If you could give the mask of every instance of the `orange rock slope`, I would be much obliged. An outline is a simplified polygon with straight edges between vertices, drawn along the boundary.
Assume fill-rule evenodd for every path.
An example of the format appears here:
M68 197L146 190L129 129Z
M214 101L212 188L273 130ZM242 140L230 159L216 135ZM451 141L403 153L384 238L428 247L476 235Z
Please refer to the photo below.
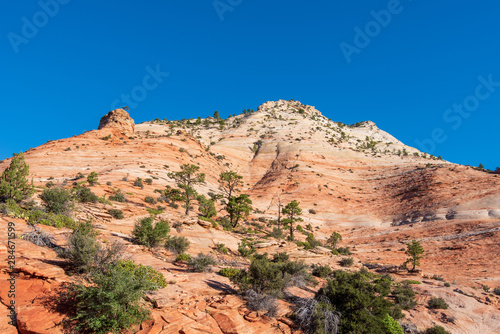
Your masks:
M102 238L127 241L136 219L147 214L145 196L157 196L153 190L175 185L166 175L187 163L197 164L206 175L206 184L196 188L201 193L218 192L217 178L221 172L231 170L243 175L243 192L249 194L257 211L249 218L276 219L278 196L283 204L297 198L303 211L304 225L311 224L317 239L324 240L335 230L343 235L343 246L350 246L357 260L374 266L399 265L405 260L404 245L412 239L420 240L426 250L422 265L423 275L440 275L453 285L449 288L442 287L443 282L430 280L422 286L422 296L431 291L444 296L455 311L444 316L457 316L455 324L443 320L443 314L435 314L423 307L411 312L411 320L422 328L437 323L456 333L498 333L498 299L490 293L481 294L481 286L499 287L500 176L436 159L405 145L369 121L349 126L329 120L313 107L294 101L280 101L263 103L255 112L228 118L222 122L213 118L169 122L158 120L136 125L124 109L117 109L103 117L97 130L69 138L49 142L24 153L35 185L41 187L48 181L64 186L71 186L77 173L87 175L94 170L99 176L99 184L91 188L99 196L108 196L118 189L127 194L127 203L80 205L75 215L79 218L92 217L102 232ZM278 318L273 319L247 311L244 303L235 296L229 280L215 274L195 274L173 265L169 252L151 252L128 242L128 249L133 259L151 265L162 272L171 284L150 299L155 307L150 321L133 330L138 333L258 333L291 332L285 316L290 310L283 304ZM58 332L63 314L42 303L40 295L50 295L71 278L63 273L54 252L18 240L18 257L23 260L18 283L22 290L18 306L20 331L24 333ZM172 223L181 222L183 227L171 233L187 236L192 243L191 253L212 251L217 243L224 243L235 254L242 235L229 233L197 220L195 211L188 218L168 206L163 217ZM264 240L259 251L272 253L285 250L294 258L338 267L338 258L321 250L305 251L290 243ZM106 213L111 206L124 210L125 220L115 220ZM153 179L153 184L140 188L132 186L137 177ZM2 287L0 298L4 305L9 302ZM220 257L222 266L236 257ZM8 159L0 163L0 172L9 165ZM16 220L20 229L27 228L25 222ZM470 297L454 290L468 289ZM242 258L236 265L243 267L248 263ZM1 220L3 228L8 220L5 216ZM8 275L4 265L1 275Z

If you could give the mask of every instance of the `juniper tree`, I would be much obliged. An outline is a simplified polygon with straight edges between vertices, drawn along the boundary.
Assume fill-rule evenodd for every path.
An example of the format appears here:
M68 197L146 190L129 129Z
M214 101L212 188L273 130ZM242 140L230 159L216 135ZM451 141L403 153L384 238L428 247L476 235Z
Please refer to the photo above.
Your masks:
M404 264L405 267L407 263L411 263L414 267L410 271L414 271L416 266L420 266L420 260L425 251L424 250L419 241L415 240L411 241L413 242L407 244L407 249L404 253L409 256L409 257Z
M26 177L29 175L29 165L25 162L23 153L21 152L18 154L14 154L9 167L3 172L0 178L0 201L2 202L11 199L18 202L32 195L34 192L33 180L29 183Z
M185 204L185 214L188 215L190 210L190 205L192 200L196 199L197 195L197 191L193 187L194 185L201 184L205 183L205 173L198 173L199 168L200 167L192 164L183 164L180 171L168 173L168 177L176 181L177 185L181 190L181 194L180 195Z
M245 217L249 215L249 214L252 209L252 205L251 207L252 202L247 194L242 194L237 197L232 196L228 203L226 207L226 211L228 212L231 224L235 228L238 224L240 219Z
M283 208L282 213L288 217L282 221L284 222L284 223L289 225L290 233L290 239L294 241L293 230L293 223L299 221L303 221L303 219L299 217L302 213L302 209L299 206L300 203L296 200L293 200L293 201L289 203Z
M242 179L243 177L232 171L227 171L229 172L224 172L220 174L219 179L219 188L222 192L224 197L226 200L225 204L229 203L230 199L238 194L240 190L239 187L243 184Z

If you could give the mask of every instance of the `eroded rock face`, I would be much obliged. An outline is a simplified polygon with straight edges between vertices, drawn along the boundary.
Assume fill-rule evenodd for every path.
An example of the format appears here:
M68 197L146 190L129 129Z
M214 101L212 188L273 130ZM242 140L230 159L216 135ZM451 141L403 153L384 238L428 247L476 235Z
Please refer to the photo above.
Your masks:
M127 135L133 135L135 130L135 123L128 113L123 109L116 109L111 111L106 115L101 118L98 129L111 128L115 128L120 130Z

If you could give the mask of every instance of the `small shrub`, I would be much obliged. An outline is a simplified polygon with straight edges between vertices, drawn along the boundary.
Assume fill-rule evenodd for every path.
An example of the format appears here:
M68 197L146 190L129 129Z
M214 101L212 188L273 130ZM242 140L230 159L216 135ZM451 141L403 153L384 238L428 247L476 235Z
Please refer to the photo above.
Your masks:
M178 254L174 262L183 261L189 262L191 260L191 256L189 254L185 253L181 253L179 254Z
M405 280L403 281L402 282L402 283L411 284L421 284L423 283L417 280Z
M119 188L118 190L114 192L114 194L109 196L109 199L113 201L120 202L126 202L125 194L121 192L121 191Z
M113 218L118 219L123 219L124 217L123 211L119 209L110 209L108 212Z
M144 200L146 203L154 205L152 204L156 204L156 201L154 197L150 196L146 196Z
M338 253L338 254L343 255L352 255L352 254L349 247L340 247L336 249Z
M59 256L68 260L70 269L75 272L87 272L98 271L102 272L106 269L115 264L118 259L120 259L125 249L124 245L117 242L112 243L109 247L102 246L95 238L97 234L93 226L90 222L77 223L73 232L70 236L68 242L68 247L59 252Z
M22 234L22 239L31 242L36 245L39 246L53 248L59 247L55 244L55 239L53 235L49 233L45 232L35 225L28 225L31 229L30 231Z
M98 184L98 174L95 172L91 172L87 177L87 182L88 182L90 186L95 186L93 185Z
M445 287L449 287L452 285L448 282L445 282L444 285Z
M446 331L443 327L436 325L434 326L429 328L424 331L423 334L451 334L450 332Z
M211 255L200 253L195 257L190 259L188 263L189 267L190 266L192 271L199 272L203 272L210 271L210 266L217 264L215 260Z
M239 271L237 268L229 267L225 268L222 268L219 272L220 275L226 277L230 278L231 277L237 274Z
M340 313L336 312L332 307L331 304L327 298L323 298L319 301L315 299L299 298L296 303L295 315L298 326L303 329L305 333L309 334L318 333L338 333L338 329L340 322Z
M404 334L403 328L401 327L397 321L388 314L386 314L383 319L382 322L385 324L386 328L388 334Z
M139 220L135 223L133 232L132 233L136 242L149 248L154 247L161 243L166 239L170 229L169 224L165 221L158 221L153 227L154 217L150 216Z
M144 306L143 299L146 291L156 290L157 286L151 282L151 278L144 274L144 270L137 268L133 269L129 264L112 266L108 271L92 273L89 279L91 284L72 284L63 296L67 303L74 306L74 315L69 320L74 326L73 331L80 333L106 333L111 332L118 333L130 328L135 324L139 324L147 319L149 312Z
M495 295L499 295L500 297L500 287L495 287L497 288L494 288L493 292Z
M216 250L219 252L224 254L228 254L229 250L228 249L225 245L226 244L221 243L217 243L216 246Z
M167 285L166 281L163 275L159 272L155 270L150 266L145 266L141 264L137 264L131 260L118 260L117 265L123 268L130 273L134 275L137 279L141 281L144 279L148 281L154 290L166 287Z
M312 275L317 277L324 278L325 278L333 273L330 267L328 266L315 266L312 272Z
M245 293L244 298L247 302L247 308L253 311L266 311L266 315L272 317L276 315L277 309L277 304L276 299L274 296L263 293L258 293L253 290L249 290Z
M73 195L73 197L76 201L84 203L89 203L87 202L96 203L99 199L99 198L96 194L91 191L91 189L84 186L77 185L71 190Z
M142 181L142 179L138 177L137 177L133 184L136 187L140 187L142 190L144 187Z
M346 257L348 258L344 258L338 263L342 266L345 267L349 267L353 265L354 263L354 261L352 257Z
M56 188L45 189L40 196L40 198L44 203L48 211L57 214L62 214L70 212L71 196L69 191L63 188L56 187Z
M449 306L442 297L431 297L428 302L428 307L432 309L447 309Z
M272 231L269 235L274 238L278 239L282 239L283 237L283 230L278 228L274 227Z
M178 236L168 237L165 243L165 247L169 250L177 254L185 253L189 247L190 243L188 239L186 237L180 236Z
M409 310L414 308L417 304L415 300L415 293L411 287L409 283L403 282L396 285L392 292L394 298L395 304L399 306L404 310Z
M315 239L314 235L312 233L308 233L306 240L308 244L309 244L311 248L315 248L319 246L321 246L321 242Z
M285 252L279 252L281 253L275 253L273 256L273 260L271 261L277 263L281 262L285 262L289 261L289 255Z
M147 185L152 185L153 181L153 179L151 178L146 178L145 180L144 178L144 183L149 184Z
M247 242L243 240L241 243L238 243L238 251L242 257L247 257L254 253L255 252L255 248L253 246L249 246Z
M444 277L443 279L442 275L440 275L434 274L432 277L432 279L438 280L440 281L444 281Z

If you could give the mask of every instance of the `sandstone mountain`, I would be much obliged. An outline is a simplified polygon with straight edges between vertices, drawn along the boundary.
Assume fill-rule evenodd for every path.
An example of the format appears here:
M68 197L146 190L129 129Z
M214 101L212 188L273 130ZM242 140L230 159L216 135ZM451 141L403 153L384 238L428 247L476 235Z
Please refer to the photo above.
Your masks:
M74 213L78 219L92 218L101 230L103 238L126 240L137 218L146 216L148 207L156 207L145 202L145 196L158 196L153 190L175 185L167 175L185 163L196 164L206 176L206 184L197 187L198 193L219 193L217 178L221 172L232 170L243 176L244 186L242 191L251 197L255 211L248 220L268 222L278 215L278 197L283 204L298 199L303 210L304 225L311 224L317 240L326 240L334 230L342 233L344 245L352 247L359 266L363 263L374 270L401 264L405 260L404 247L412 239L419 239L427 252L422 264L423 275L443 277L458 286L446 288L439 281L428 279L419 287L419 307L409 313L411 322L421 328L437 323L456 333L500 333L498 297L478 291L483 286L499 287L500 283L500 176L438 159L404 144L369 121L348 125L330 120L313 107L294 101L279 100L264 103L255 111L246 111L223 120L212 118L169 121L158 119L136 125L124 109L113 110L101 119L98 129L66 139L51 141L25 153L26 162L30 165L30 177L40 189L49 181L62 186L71 185L78 172L87 175L94 170L99 176L99 184L91 188L98 195L108 197L118 189L127 194L127 203L80 205ZM170 256L166 251L153 253L130 243L128 250L134 259L158 269L174 283L150 299L155 306L152 321L134 331L140 333L273 333L278 324L288 333L291 325L285 315L291 310L284 304L277 318L271 319L246 311L243 301L234 296L228 280L215 274L197 274L189 273L164 260ZM20 240L21 272L25 279L19 281L27 300L19 305L19 322L22 333L43 333L60 329L55 323L61 319L39 301L28 303L31 297L43 291L53 291L68 278L56 264L55 253ZM235 255L242 235L223 231L197 219L196 211L186 218L181 210L167 207L162 216L172 223L179 222L184 226L181 232L172 232L188 237L192 243L192 253L212 251L217 243L224 243ZM291 242L269 240L257 232L253 238L260 238L259 251L271 253L286 251L294 258L304 259L308 263L320 263L338 267L335 257L320 250L306 251ZM441 296L450 304L450 310L437 313L423 307L431 294ZM111 206L124 210L125 219L115 220L106 212ZM140 189L132 184L136 178L153 178L153 184ZM10 164L8 159L0 163L0 172ZM19 228L27 225L22 219L16 219ZM217 205L218 214L225 215L221 205ZM0 296L3 304L7 300L2 289ZM442 320L454 316L455 322ZM63 233L55 229L48 228L52 233ZM222 262L231 260L222 256Z

